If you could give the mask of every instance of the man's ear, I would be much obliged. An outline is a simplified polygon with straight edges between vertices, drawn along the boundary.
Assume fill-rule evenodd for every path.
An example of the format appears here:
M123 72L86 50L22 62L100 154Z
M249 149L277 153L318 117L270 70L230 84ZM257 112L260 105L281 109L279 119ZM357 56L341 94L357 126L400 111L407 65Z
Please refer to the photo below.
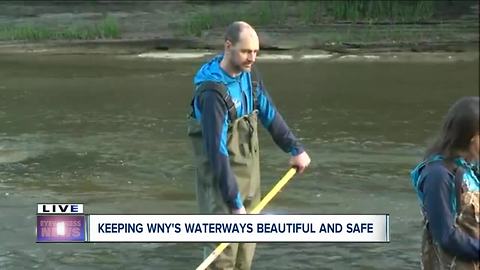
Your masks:
M232 41L226 40L224 44L225 51L226 50L230 50L233 46L234 45L230 42Z

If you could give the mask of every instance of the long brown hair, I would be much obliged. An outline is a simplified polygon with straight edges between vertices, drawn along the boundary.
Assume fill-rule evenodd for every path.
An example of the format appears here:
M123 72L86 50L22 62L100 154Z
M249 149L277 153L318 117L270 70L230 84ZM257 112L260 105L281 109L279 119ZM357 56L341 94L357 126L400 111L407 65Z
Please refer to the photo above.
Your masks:
M425 159L437 154L441 155L448 159L454 158L458 153L460 151L468 149L471 139L479 133L479 96L472 96L468 97L464 97L455 102L444 117L442 127L435 141L426 151Z

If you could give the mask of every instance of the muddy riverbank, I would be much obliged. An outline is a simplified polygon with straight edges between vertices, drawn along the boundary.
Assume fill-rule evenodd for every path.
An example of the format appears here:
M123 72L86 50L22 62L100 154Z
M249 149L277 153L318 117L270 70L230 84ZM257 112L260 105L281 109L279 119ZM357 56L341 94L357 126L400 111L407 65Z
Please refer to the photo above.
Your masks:
M314 23L308 22L304 11L290 3L281 6L285 11L271 11L277 7L249 1L234 3L208 4L188 1L180 2L170 2L156 1L136 3L123 1L111 2L98 1L92 2L67 2L61 4L54 2L0 3L0 53L56 51L60 53L70 51L74 53L131 54L149 51L188 50L221 50L224 25L212 20L212 17L225 16L224 22L236 19L252 20L260 36L262 50L281 52L294 52L304 50L317 50L329 53L354 54L396 52L478 52L478 4L464 5L463 9L452 15L442 15L418 22L402 22L390 23L386 21L365 22L361 21L352 22L326 18ZM102 38L90 38L87 33L83 36L79 33L70 33L66 36L64 31L74 32L101 22L106 18L112 19L115 32ZM261 20L246 13L250 10L260 10ZM232 10L239 10L239 18L231 16ZM76 37L76 34L83 39L67 39L63 36ZM35 31L41 31L45 37L35 35ZM284 13L285 18L276 18ZM54 36L61 31L63 35Z

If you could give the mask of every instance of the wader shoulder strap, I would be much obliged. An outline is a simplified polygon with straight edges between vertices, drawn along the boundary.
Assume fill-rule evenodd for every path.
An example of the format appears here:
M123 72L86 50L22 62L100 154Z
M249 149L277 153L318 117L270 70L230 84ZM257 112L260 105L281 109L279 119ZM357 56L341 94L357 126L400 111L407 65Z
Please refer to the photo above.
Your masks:
M251 71L251 77L253 101L253 109L259 109L258 102L258 96L257 92L258 86L260 86L262 82L261 81L260 75L258 69L253 64Z
M195 95L197 97L201 96L205 91L215 91L221 96L225 103L229 115L229 119L232 121L236 119L237 118L237 114L236 110L235 105L225 85L221 83L210 81L206 81L202 83L201 83L196 90ZM192 108L194 108L194 99L192 99L191 104Z

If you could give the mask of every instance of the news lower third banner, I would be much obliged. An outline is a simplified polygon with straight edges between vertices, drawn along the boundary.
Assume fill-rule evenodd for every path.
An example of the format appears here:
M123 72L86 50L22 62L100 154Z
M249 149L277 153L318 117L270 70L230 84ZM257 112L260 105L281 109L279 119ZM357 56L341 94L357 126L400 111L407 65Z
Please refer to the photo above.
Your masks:
M39 204L37 214L37 242L205 242L353 242L362 242L381 243L389 242L389 214L367 215L344 215L294 214L270 215L272 214L246 215L138 215L83 214L83 204Z

